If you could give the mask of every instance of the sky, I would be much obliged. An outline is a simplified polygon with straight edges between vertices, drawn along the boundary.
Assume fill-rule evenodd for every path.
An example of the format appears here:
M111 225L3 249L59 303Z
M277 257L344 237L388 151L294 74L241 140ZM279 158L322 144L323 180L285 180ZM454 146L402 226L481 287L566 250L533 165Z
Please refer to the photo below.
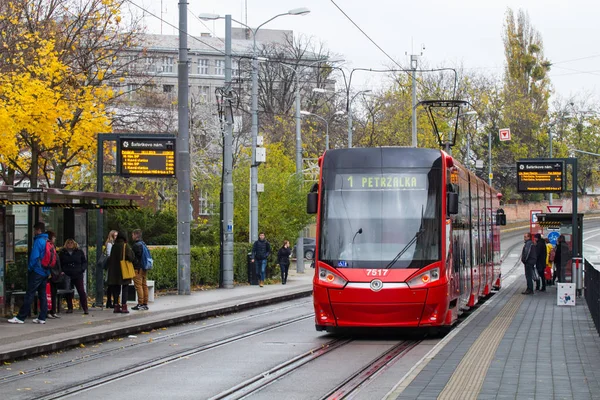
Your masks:
M502 76L504 61L502 36L505 13L509 7L516 11L521 8L528 12L531 24L543 37L545 57L554 63L550 75L555 92L554 97L569 98L573 96L600 98L600 24L597 19L600 14L600 3L589 0L532 0L510 1L486 0L432 0L424 1L376 0L363 1L355 0L195 0L188 3L188 24L190 33L199 36L201 32L211 32L220 37L224 37L224 25L221 21L201 23L195 16L201 13L229 14L253 27L261 24L276 15L301 6L312 10L306 16L282 16L268 23L264 28L293 30L295 35L302 35L323 43L331 52L344 60L347 68L387 68L394 63L362 33L352 23L336 6L340 8L386 53L404 67L409 66L409 54L421 54L421 46L425 47L420 63L429 67L455 67L459 65L486 74ZM129 0L161 17L170 24L178 25L178 0ZM353 91L381 86L381 74L359 73L351 86ZM144 19L150 33L161 33L161 22L149 15ZM176 35L176 30L163 22L162 33Z

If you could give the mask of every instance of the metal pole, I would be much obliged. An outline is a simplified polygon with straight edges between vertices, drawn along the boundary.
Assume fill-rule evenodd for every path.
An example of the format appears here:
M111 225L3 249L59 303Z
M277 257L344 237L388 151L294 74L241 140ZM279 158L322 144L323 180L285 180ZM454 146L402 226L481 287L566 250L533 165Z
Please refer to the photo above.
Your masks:
M96 271L95 275L96 279L96 299L95 303L96 307L100 307L103 308L104 304L104 287L103 289L104 277L102 268L98 268L98 264L103 250L103 240L104 236L103 231L103 210L99 209L97 212L96 246ZM97 144L97 185L96 192L103 192L103 147L104 141L100 134L98 135ZM103 204L103 200L98 198L98 204Z
M417 147L417 127L416 106L417 102L416 101L416 73L418 60L418 56L414 55L411 55L411 59L412 75L411 73L412 81L412 147Z
M470 170L469 160L470 148L470 136L467 132L467 144L465 161L464 161L467 168L468 169Z
M190 228L191 214L190 191L191 186L190 173L189 128L188 89L188 73L187 14L187 1L179 0L179 52L178 75L178 134L176 142L177 146L177 174L178 190L177 203L178 225L177 233L178 253L177 260L178 294L190 295Z
M552 144L553 140L552 135L552 127L549 127L548 133L549 137L549 158L553 158L553 149ZM553 203L553 194L551 193L549 193L549 205L552 205Z
M329 150L329 138L328 127L328 123L329 122L325 121L326 127L326 150Z
M352 118L351 107L351 103L349 103L348 108L348 148L352 148Z
M224 139L224 157L223 161L224 165L223 190L223 230L224 234L223 247L223 260L222 264L223 268L222 275L223 276L222 287L230 289L234 287L233 282L234 275L233 268L233 203L234 189L232 173L233 163L233 118L231 104L232 55L231 40L231 15L225 15L225 22L226 35L225 40L225 105L224 109L226 116L226 123Z
M296 124L296 173L299 175L301 188L303 188L302 147L301 131L300 96L299 74L296 72L295 112ZM296 249L296 271L299 273L304 273L304 257L303 234L303 227L299 233Z
M258 63L256 51L256 32L252 35L254 36L252 67L252 123L252 128L251 132L252 136L251 174L250 197L251 210L250 215L250 222L251 226L250 233L250 242L253 243L258 239L258 204L257 185L258 181L257 172L256 154L258 125Z
M488 171L489 169L488 176L488 182L491 187L492 184L492 152L491 150L492 146L491 133L491 129L488 133Z

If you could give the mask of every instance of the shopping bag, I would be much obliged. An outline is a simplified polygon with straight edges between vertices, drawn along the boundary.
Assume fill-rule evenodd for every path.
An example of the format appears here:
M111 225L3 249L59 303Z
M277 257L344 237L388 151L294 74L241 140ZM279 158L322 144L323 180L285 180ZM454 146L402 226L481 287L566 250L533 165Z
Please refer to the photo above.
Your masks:
M120 264L122 275L122 279L131 279L135 276L135 272L133 267L133 263L125 259L126 244L124 244L123 249L123 257L121 261L120 259Z
M547 281L552 280L552 271L551 267L546 267L544 271L544 277Z
M52 308L52 295L51 286L50 282L47 282L46 289L46 293L48 308L50 311Z

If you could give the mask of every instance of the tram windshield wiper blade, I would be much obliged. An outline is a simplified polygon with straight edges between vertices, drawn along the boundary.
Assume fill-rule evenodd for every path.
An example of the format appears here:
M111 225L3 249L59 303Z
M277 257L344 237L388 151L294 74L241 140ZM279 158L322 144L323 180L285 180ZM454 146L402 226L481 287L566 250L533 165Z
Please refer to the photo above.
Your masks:
M419 229L414 236L405 246L395 257L389 264L384 267L384 269L388 269L392 267L409 248L415 243L418 238L420 234L424 232L424 229Z

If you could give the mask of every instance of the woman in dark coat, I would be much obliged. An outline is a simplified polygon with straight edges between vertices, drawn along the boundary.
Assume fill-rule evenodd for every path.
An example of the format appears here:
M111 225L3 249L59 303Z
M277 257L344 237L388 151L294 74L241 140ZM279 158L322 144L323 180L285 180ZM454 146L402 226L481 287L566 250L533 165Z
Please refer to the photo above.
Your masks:
M114 304L114 313L129 313L127 307L128 287L132 281L131 279L123 279L122 277L120 261L122 260L125 252L125 259L133 262L135 258L132 248L127 243L127 239L126 234L119 231L117 237L112 247L107 264L107 280L109 287L109 292L112 291L114 298L118 298L122 291L121 304Z
M285 240L283 246L279 249L278 254L278 264L280 265L282 281L282 284L286 284L290 262L290 253L291 255L290 245L289 241Z
M61 267L65 275L69 276L72 285L76 288L79 295L80 303L85 315L88 315L88 310L87 297L84 286L84 273L87 269L87 260L84 252L80 249L74 239L67 239L64 244L63 248L59 251L58 255ZM66 295L66 299L68 308L67 313L73 313L73 293Z

